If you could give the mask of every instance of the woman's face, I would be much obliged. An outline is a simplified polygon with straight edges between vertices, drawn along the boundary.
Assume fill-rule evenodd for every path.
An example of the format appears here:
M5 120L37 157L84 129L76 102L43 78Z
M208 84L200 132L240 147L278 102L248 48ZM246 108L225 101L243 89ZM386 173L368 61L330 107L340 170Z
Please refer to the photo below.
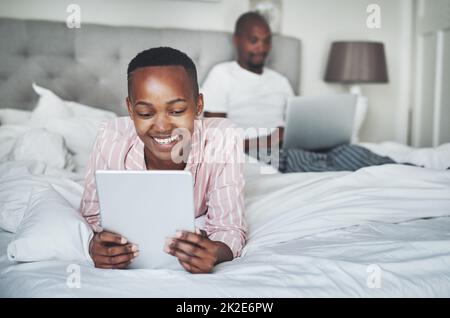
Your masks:
M190 138L181 137L180 131L193 135L194 129L194 120L203 111L203 98L200 94L196 100L191 80L183 66L154 66L137 69L132 73L130 95L126 100L130 116L134 123L138 135L144 144L146 153L153 157L151 161L165 167L170 166L173 162L171 152L176 144L179 150L181 145L185 149L185 143L190 142Z

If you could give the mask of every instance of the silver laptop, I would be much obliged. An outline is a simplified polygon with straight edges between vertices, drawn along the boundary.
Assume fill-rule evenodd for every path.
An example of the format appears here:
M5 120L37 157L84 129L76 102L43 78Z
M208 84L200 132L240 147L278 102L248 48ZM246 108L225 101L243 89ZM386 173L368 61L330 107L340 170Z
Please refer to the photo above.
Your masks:
M193 194L193 184L191 172L186 171L99 171L95 173L100 209L102 227L106 230L120 234L139 246L140 254L130 266L132 268L159 269L182 269L177 259L163 251L165 239L174 236L177 230L195 231L195 220Z
M284 134L283 145L283 149L298 148L306 150L326 150L351 141L354 119L356 108L357 97L352 94L347 94L343 95L307 97L298 96L288 99L286 117L286 124Z

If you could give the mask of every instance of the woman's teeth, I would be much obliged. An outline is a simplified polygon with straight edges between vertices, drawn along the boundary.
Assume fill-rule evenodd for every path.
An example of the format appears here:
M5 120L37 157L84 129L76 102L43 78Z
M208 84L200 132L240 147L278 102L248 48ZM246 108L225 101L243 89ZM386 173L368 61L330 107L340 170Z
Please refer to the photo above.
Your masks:
M172 136L167 138L159 138L153 137L154 140L159 144L169 144L176 140L179 137L175 135L176 136Z

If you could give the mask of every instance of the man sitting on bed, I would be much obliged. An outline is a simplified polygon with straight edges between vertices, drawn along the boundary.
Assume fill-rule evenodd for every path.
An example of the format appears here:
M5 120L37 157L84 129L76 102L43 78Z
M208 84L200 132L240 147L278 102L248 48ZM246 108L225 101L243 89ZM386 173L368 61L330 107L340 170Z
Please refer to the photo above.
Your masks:
M254 128L279 129L279 137L272 134L267 142L267 148L279 147L283 142L284 122L284 115L287 98L295 95L287 79L282 75L264 66L271 47L272 34L269 26L262 16L254 12L249 12L240 16L236 23L233 42L237 52L237 61L226 62L216 65L209 73L202 87L206 105L204 117L227 117L243 128ZM343 145L332 149L328 152L315 152L298 149L284 149L279 154L279 159L276 163L281 172L312 172L349 170L353 171L366 166L394 163L390 158L378 156L365 148L354 145ZM250 151L252 145L259 147L259 151L265 153L259 143L246 140L245 150Z
M194 200L196 216L206 215L205 231L189 232L179 232L166 242L165 251L177 258L183 267L191 273L210 273L216 264L231 260L239 255L246 241L246 225L243 214L244 204L243 194L244 182L241 163L232 160L242 154L242 144L238 142L223 144L223 139L208 135L207 129L224 131L233 125L226 119L211 119L197 120L203 111L203 97L199 92L195 65L187 55L173 48L161 47L145 50L132 59L128 66L128 95L126 102L130 117L121 117L105 123L100 127L87 169L86 184L80 208L82 214L95 231L89 250L96 267L103 268L126 268L139 254L139 248L118 233L111 233L102 230L95 178L95 170L186 170L191 172L194 178ZM230 160L212 164L203 160L203 154L212 150ZM180 162L172 161L174 148L181 145L187 159ZM185 129L192 138L185 138L178 135L178 129ZM157 214L165 211L152 211Z
M237 60L215 65L207 76L201 90L205 99L205 117L227 117L242 128L280 128L280 137L282 136L284 121L284 113L287 97L293 96L293 91L286 77L264 66L271 48L272 34L268 24L262 16L254 12L249 12L240 16L236 23L233 40L237 55ZM247 150L250 144L246 142Z

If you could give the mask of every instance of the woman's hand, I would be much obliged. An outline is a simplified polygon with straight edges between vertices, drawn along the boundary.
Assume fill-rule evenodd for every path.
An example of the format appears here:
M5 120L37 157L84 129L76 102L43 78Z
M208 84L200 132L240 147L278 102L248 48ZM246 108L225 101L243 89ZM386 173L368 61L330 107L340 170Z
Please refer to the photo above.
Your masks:
M177 232L174 238L169 238L166 242L164 249L166 252L178 258L181 265L190 273L211 273L215 265L225 261L229 261L233 259L233 255L231 250L225 243L217 241L213 241L209 239L204 231L197 230L197 233L182 231Z
M106 269L122 269L127 267L139 254L138 246L134 244L128 243L126 239L120 235L112 232L103 231L99 233L96 233L90 243L89 250L91 256L95 264L95 267Z

